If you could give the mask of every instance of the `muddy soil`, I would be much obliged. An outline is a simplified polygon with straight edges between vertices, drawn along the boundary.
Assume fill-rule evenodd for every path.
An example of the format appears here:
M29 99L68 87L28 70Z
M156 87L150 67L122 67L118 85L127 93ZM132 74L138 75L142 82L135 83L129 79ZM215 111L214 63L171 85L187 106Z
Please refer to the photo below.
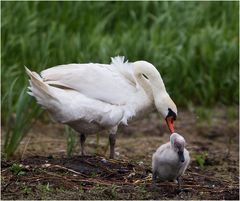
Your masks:
M169 133L163 120L155 112L141 120L130 123L128 127L120 127L116 147L116 158L112 160L108 159L108 136L104 133L99 134L100 139L93 135L87 137L86 144L87 156L79 156L79 144L75 146L75 151L71 157L66 157L67 144L64 132L64 126L56 124L38 122L22 142L14 159L8 160L2 159L1 168L1 199L91 199L133 199L137 200L148 199L214 199L239 200L239 132L238 107L232 108L216 108L212 110L195 109L185 110L180 110L175 128L177 132L184 136L191 156L191 162L182 180L182 192L177 188L177 184L173 182L157 182L157 188L152 188L151 156L158 147L169 140Z

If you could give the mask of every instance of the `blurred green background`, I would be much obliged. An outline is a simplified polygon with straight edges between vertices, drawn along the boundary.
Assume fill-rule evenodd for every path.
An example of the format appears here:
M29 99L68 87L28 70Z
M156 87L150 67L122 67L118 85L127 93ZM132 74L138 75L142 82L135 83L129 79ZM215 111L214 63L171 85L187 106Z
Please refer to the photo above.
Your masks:
M33 118L39 115L39 108L36 104L34 99L25 94L28 83L24 65L38 72L46 68L60 64L69 63L80 63L89 62L110 63L110 56L123 55L130 61L146 60L155 65L160 72L170 95L178 107L186 107L190 105L198 105L211 107L217 104L232 105L238 105L239 91L239 74L238 70L239 60L239 32L239 2L233 2L1 2L1 62L2 66L1 75L2 81L1 85L2 97L1 102L2 114L2 123L10 137L14 129L18 132L25 132ZM18 137L13 143L22 139Z

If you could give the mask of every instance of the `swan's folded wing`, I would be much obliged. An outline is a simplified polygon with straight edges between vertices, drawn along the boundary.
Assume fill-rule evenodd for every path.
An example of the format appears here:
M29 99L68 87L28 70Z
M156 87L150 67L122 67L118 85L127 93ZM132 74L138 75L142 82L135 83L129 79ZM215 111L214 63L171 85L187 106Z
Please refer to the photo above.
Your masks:
M120 107L115 105L107 104L103 102L87 97L82 94L72 90L58 89L60 88L51 87L54 95L58 101L57 107L55 111L52 111L51 108L47 108L50 112L53 119L58 122L64 123L84 121L89 123L94 122L104 127L109 127L114 126L121 122L125 115L123 107Z
M128 74L127 76L120 72L117 66L112 65L94 64L70 64L66 65L63 65L50 68L41 72L41 75L44 81L45 82L51 85L55 85L61 87L66 87L77 91L89 97L106 102L112 104L119 105L123 105L128 102L130 97L134 95L137 91L136 82L134 82L134 77Z

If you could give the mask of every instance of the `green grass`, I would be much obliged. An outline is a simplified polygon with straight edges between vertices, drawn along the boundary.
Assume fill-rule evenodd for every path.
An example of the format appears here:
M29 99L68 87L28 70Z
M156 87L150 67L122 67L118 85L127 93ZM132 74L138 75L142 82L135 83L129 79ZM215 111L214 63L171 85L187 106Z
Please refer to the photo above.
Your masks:
M15 77L19 77L19 87L23 88L26 84L26 76L23 66L25 65L37 71L59 64L77 62L110 62L110 56L118 55L124 55L131 61L143 59L148 60L158 67L170 93L178 105L187 105L189 101L199 104L213 104L220 102L231 105L238 102L238 46L239 42L238 35L238 2L2 2L2 45L2 89L3 95L8 91L9 85ZM20 89L14 96L18 96Z
M146 60L154 64L160 71L166 86L171 96L178 106L200 105L209 107L219 103L229 105L238 104L239 91L238 68L238 54L239 36L238 32L239 2L1 2L1 58L2 98L1 102L3 126L9 127L8 116L16 113L20 94L25 90L28 84L24 65L38 72L45 68L65 63L101 62L109 64L111 56L124 55L129 61ZM28 103L22 102L21 106L27 108ZM14 82L15 84L14 90L11 89ZM21 119L18 123L23 124Z
M23 175L26 173L23 171L24 167L23 169L22 165L15 163L10 167L11 172L15 175Z
M42 110L36 105L34 100L30 97L28 95L25 88L19 89L19 85L16 85L18 79L15 79L11 84L8 93L4 95L1 103L2 110L6 112L4 117L2 120L4 124L5 131L4 150L6 158L8 158L12 156L16 150L19 144L25 135L26 135L34 121L40 115ZM14 105L13 95L16 90L20 90L20 93L16 100L16 102ZM2 104L7 103L4 105Z
M193 157L196 161L197 165L202 168L204 168L206 161L206 159L208 155L209 154L205 151L206 152L198 153L193 153Z
M65 132L67 136L67 156L70 157L73 155L74 149L76 145L77 142L76 137L77 137L75 131L68 126L65 126Z

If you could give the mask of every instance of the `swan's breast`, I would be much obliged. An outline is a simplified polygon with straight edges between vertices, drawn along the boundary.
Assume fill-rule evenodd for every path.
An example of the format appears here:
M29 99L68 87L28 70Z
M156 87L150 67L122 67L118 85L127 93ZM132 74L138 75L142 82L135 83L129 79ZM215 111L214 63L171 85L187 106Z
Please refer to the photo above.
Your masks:
M143 89L142 88L138 88L137 92L131 97L129 97L129 102L127 103L127 107L126 107L128 111L132 111L133 112L130 112L134 114L131 119L132 121L140 119L152 112L154 109L154 103L152 98L147 96L147 95Z

